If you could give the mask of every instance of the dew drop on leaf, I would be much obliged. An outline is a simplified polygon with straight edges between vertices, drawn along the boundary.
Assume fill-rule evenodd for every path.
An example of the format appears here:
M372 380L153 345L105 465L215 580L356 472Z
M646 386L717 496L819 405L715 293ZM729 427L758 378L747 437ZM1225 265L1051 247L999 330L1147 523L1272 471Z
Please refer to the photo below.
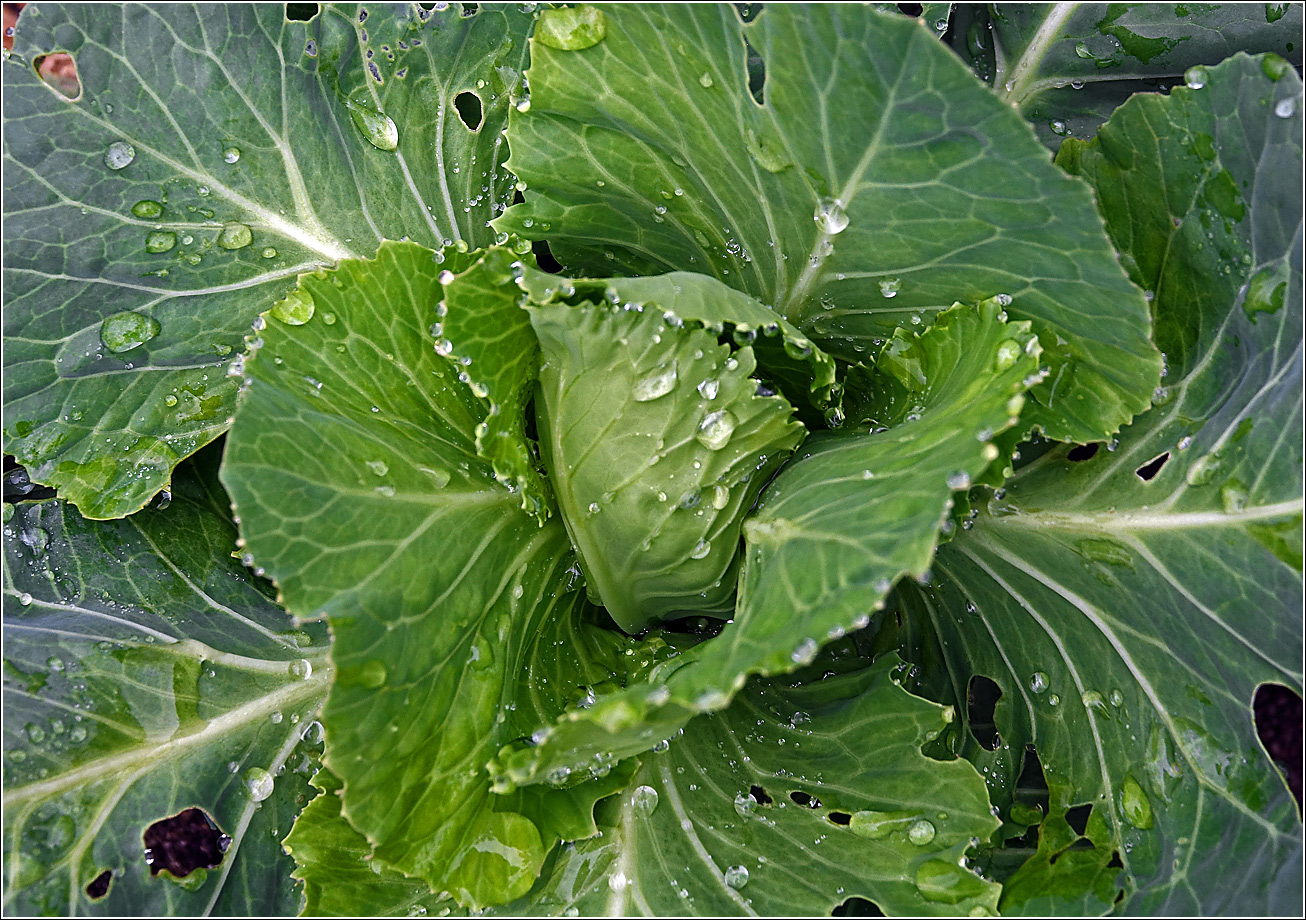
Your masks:
M653 787L646 785L640 785L632 792L630 801L633 808L645 814L652 814L656 809L659 803L659 794Z
M936 832L935 826L929 820L921 819L912 823L908 829L908 838L913 845L923 846L929 843L934 839Z
M813 219L824 233L834 235L841 233L849 225L849 218L840 202L831 198L822 198L818 203L814 212Z
M164 230L150 232L146 239L145 248L147 253L162 253L170 251L176 246L177 238L175 232Z
M247 225L237 222L227 222L218 236L218 245L227 250L236 250L248 246L252 241L252 231Z
M100 334L101 340L109 351L116 354L129 351L155 338L161 330L160 324L153 318L141 313L126 311L106 317L101 324Z
M724 875L724 881L730 888L738 890L743 888L748 884L749 878L749 871L744 865L734 865L725 870Z
M136 152L132 145L124 141L116 141L109 146L103 158L105 165L112 170L121 170L133 162Z
M632 394L635 401L640 402L648 402L665 395L673 390L677 377L677 370L674 362L667 365L660 366L635 382L633 387Z
M274 778L265 770L258 767L253 767L246 771L243 778L246 791L254 802L262 802L272 794L274 787Z
M146 199L139 201L131 207L131 211L136 217L144 219L152 219L157 218L163 214L163 207L160 202Z
M695 434L696 439L704 446L711 450L717 450L723 447L729 440L734 431L736 424L734 417L726 410L718 410L707 415L700 424Z

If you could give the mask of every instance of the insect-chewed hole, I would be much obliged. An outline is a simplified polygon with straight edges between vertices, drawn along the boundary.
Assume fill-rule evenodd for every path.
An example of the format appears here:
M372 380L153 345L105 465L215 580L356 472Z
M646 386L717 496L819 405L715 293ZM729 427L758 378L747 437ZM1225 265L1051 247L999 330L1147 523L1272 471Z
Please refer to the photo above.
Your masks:
M751 785L749 795L756 803L764 805L772 804L773 800L761 786L755 785Z
M316 3L287 3L285 6L285 18L290 21L308 21L317 16L320 10L320 5Z
M1066 813L1066 820L1075 833L1081 836L1085 835L1087 824L1093 807L1090 803L1069 808Z
M469 18L475 16L479 11L479 4L475 3L463 3L461 6L461 16L464 18Z
M882 917L886 915L875 902L859 897L850 897L832 910L832 916L839 917Z
M483 119L483 112L481 99L472 91L462 91L455 97L454 104L460 118L470 131L476 131L481 126Z
M830 813L826 816L832 823L843 826L848 826L851 822L851 815L844 812L835 811Z
M790 799L795 803L804 806L815 809L821 807L820 801L814 797L802 791L791 791L789 794Z
M915 3L898 3L897 7L899 11L908 16L915 18L920 17L923 11L923 4Z
M975 675L970 680L967 694L968 720L970 732L979 744L987 750L996 750L1000 741L995 722L995 707L1002 694L1001 688L991 679L982 675Z
M765 96L766 68L764 59L749 45L747 51L746 64L749 92L759 106L764 104Z
M1100 445L1096 443L1079 445L1069 450L1067 454L1067 459L1073 462L1079 462L1086 461L1093 458L1098 452Z
M181 811L177 815L154 822L143 832L144 855L152 876L166 869L173 877L181 878L200 868L211 868L220 864L232 838L223 832L203 809L192 807Z
M531 247L539 268L543 271L553 274L563 272L563 266L553 255L546 241L542 240L532 241Z
M98 900L104 897L108 893L112 879L112 872L109 870L105 870L100 873L86 886L85 890L89 899L94 900Z
M1303 723L1303 698L1285 685L1268 683L1258 686L1253 701L1254 722L1262 745L1284 774L1289 788L1301 809L1302 797Z
M82 88L75 61L71 54L63 52L57 52L36 57L32 63L39 77L55 92L67 101L79 101L82 94Z
M1145 481L1151 481L1161 470L1164 465L1170 458L1170 452L1166 451L1139 467L1135 470L1136 475L1141 479Z

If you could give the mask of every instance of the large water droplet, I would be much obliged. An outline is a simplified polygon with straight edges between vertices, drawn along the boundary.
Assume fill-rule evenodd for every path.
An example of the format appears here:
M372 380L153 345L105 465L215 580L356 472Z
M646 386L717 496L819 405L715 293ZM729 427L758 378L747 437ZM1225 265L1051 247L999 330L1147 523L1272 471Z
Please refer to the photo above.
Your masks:
M925 861L918 869L915 878L916 886L926 900L941 903L955 904L967 899L982 896L986 889L986 883L978 877L962 868L957 864L938 859Z
M814 660L818 650L818 646L814 639L809 637L803 639L795 648L791 653L790 657L793 662L800 665L810 664Z
M1036 671L1030 676L1029 684L1031 691L1036 694L1040 694L1046 691L1049 686L1049 678L1048 674L1042 671Z
M635 382L632 391L633 398L638 402L645 402L653 400L665 395L673 390L677 377L677 370L674 362L657 367L651 372Z
M1121 801L1122 811L1126 820L1135 827L1144 830L1150 829L1153 825L1153 816L1150 801L1138 781L1131 775L1126 777L1122 785Z
M218 236L218 245L227 250L236 250L249 245L252 241L252 233L251 228L241 222L227 222Z
M659 794L653 787L646 785L640 785L632 792L630 801L633 808L645 814L652 814L656 809L659 803Z
M162 215L163 211L163 207L161 203L153 200L141 200L132 206L131 211L136 217L144 219L155 219Z
M241 151L236 147L232 146L227 148L223 152L223 160L228 164L234 164L238 162L241 156Z
M104 319L101 325L100 334L102 342L110 352L119 353L129 351L151 340L159 334L161 327L157 320L144 314L129 311L114 314Z
M736 421L728 410L718 410L707 415L701 422L695 435L696 439L710 450L717 450L723 447L729 440L736 426Z
M620 893L624 891L629 884L629 880L623 871L618 871L609 876L608 880L609 888L614 892Z
M542 11L535 25L534 40L556 50L570 51L583 50L598 44L606 37L606 18L602 10L587 4L582 4L574 7L550 9Z
M923 846L929 843L934 839L936 832L935 826L929 820L921 819L912 823L908 829L908 838L913 845Z
M315 310L315 302L309 293L301 289L296 289L288 294L285 299L277 302L270 308L269 313L272 317L285 324L295 326L304 325L313 317Z
M383 151L393 151L398 147L399 134L397 125L390 117L367 102L356 99L346 100L346 105L353 121L360 132L371 145Z
M878 286L883 297L890 299L897 296L899 292L901 284L900 279L879 280Z
M271 795L274 789L274 778L265 770L258 767L252 767L244 773L244 782L245 788L253 802L262 802Z
M744 888L748 884L749 878L749 871L744 865L735 865L726 869L724 873L724 880L727 886L736 890Z
M1023 352L1022 346L1013 339L1005 339L998 345L995 363L997 371L1005 371L1014 365Z
M145 247L147 253L163 253L171 250L176 246L177 238L175 232L166 230L156 230L147 235Z
M120 170L126 167L135 159L136 151L132 145L124 141L116 141L109 146L103 158L105 165L112 170Z
M1288 97L1278 101L1274 107L1274 113L1277 117L1286 119L1291 117L1295 111L1295 99Z
M842 232L849 225L849 219L840 202L831 198L822 198L818 203L814 212L813 219L824 233L834 235Z
M365 462L374 475L379 477L383 477L388 474L389 469L387 464L382 460L378 459Z
M709 554L711 547L710 541L700 539L690 554L690 558L697 560L705 557Z

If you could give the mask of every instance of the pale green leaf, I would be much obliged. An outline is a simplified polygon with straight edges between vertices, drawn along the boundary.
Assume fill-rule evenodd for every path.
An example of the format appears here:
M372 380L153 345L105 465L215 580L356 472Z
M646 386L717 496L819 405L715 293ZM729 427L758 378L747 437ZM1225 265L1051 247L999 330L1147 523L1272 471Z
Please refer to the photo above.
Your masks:
M571 269L601 275L691 270L709 274L771 306L836 357L861 361L897 327L924 322L951 305L1008 293L1013 317L1031 321L1052 372L1033 392L1027 421L1067 441L1104 438L1143 409L1160 373L1144 300L1122 273L1084 185L1055 169L1018 114L981 84L924 24L853 5L775 5L745 26L728 4L605 7L606 38L580 51L532 46L530 109L510 119L511 166L528 184L524 199L495 223L501 229L547 240L553 252ZM766 65L763 104L747 88L745 40Z
M281 4L37 5L24 11L4 71L4 448L26 465L34 481L51 484L89 516L108 519L135 511L167 484L174 464L227 429L237 390L223 369L254 317L293 286L296 274L348 257L372 255L382 238L490 243L485 223L512 194L501 132L524 58L530 17L509 6L463 17L457 3L438 13L400 5L324 7L311 22L288 22ZM32 65L38 56L55 50L74 55L83 92L69 101L40 79ZM463 91L479 94L483 116L475 131L460 121L453 100Z
M289 877L292 865L278 845L307 794L321 739L309 731L330 682L326 630L317 624L298 629L231 553L236 539L226 496L216 482L216 455L210 452L176 472L170 507L143 511L122 522L89 522L64 502L20 504L4 526L4 905L7 915L257 915L298 912L301 896ZM152 877L142 846L146 827L190 807L201 807L232 840L219 865L174 880L167 872ZM85 887L105 870L113 873L106 896L91 901Z

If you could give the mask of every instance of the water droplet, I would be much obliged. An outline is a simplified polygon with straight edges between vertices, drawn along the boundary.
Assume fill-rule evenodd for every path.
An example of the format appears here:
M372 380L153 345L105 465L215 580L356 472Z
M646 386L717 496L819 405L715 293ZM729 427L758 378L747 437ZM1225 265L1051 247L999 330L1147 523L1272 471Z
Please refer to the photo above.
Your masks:
M704 72L699 78L698 83L704 88L710 88L715 84L711 76L708 72Z
M1055 694L1051 694L1048 698L1048 704L1051 706L1058 706L1061 701L1059 695Z
M176 246L177 238L175 232L166 230L156 230L147 235L145 245L146 253L163 253L171 250Z
M1273 110L1275 115L1280 118L1289 118L1295 113L1295 99L1288 97L1278 101L1275 105Z
M234 164L238 162L241 156L241 151L236 147L232 146L227 148L223 152L223 159L228 164Z
M1138 781L1131 775L1126 777L1122 785L1121 800L1122 811L1126 820L1135 827L1144 830L1150 829L1153 825L1153 816L1150 801Z
M638 402L647 402L665 395L673 390L677 377L677 370L674 362L657 367L645 376L635 382L632 391L633 398Z
M618 871L610 876L608 880L609 888L614 892L620 893L624 891L628 885L629 880L623 871Z
M725 508L729 501L729 489L720 485L714 485L712 492L711 505L716 510L721 510Z
M237 250L249 245L252 241L252 229L243 223L235 222L227 222L218 236L218 245L227 250Z
M385 476L389 470L388 465L382 460L378 459L365 462L368 467L376 476L381 477Z
M116 354L132 350L156 337L162 329L158 321L144 314L129 311L114 314L104 319L101 325L100 334L102 342L109 351Z
M308 679L312 676L313 670L311 663L306 659L300 659L290 663L288 667L288 671L290 675L299 679L304 680Z
M934 838L936 833L936 829L933 823L923 818L912 823L908 829L908 838L912 844L919 846L923 846L931 842Z
M899 279L879 280L879 289L883 297L890 299L897 296L900 290L901 283Z
M831 198L822 198L818 203L814 212L813 218L824 234L835 235L840 233L849 225L849 219L840 202Z
M398 147L399 133L396 123L387 115L361 99L349 99L345 104L356 127L367 141L376 148L385 151L393 151Z
M697 386L697 390L704 399L709 401L715 399L719 391L719 381L712 379L706 379Z
M724 873L724 880L727 886L736 890L744 888L748 884L749 878L749 871L744 865L735 865L726 869Z
M28 723L25 729L28 739L35 744L39 744L45 740L45 731L41 726L35 723Z
M696 439L710 450L717 450L723 447L729 440L736 426L736 419L726 410L719 410L710 413L702 420L695 434Z
M939 859L932 859L921 864L916 873L915 882L918 889L926 900L941 903L955 904L967 899L982 896L986 890L986 884L983 880L954 863Z
M1040 694L1046 691L1050 685L1048 674L1042 671L1036 671L1030 677L1029 684L1031 691L1036 694Z
M103 158L105 165L112 170L120 170L126 167L134 160L136 152L132 144L122 141L116 141L109 146Z
M632 792L630 801L633 808L645 814L653 814L659 803L659 793L649 785L640 785Z
M1184 75L1187 87L1194 89L1202 89L1205 85L1207 73L1205 66L1198 65L1189 68Z
M818 650L818 646L815 640L809 637L803 639L795 648L791 653L790 657L793 662L800 665L805 665L811 663L815 658Z
M266 800L272 793L274 789L274 778L265 770L258 767L252 767L246 771L243 778L246 791L254 802L260 802Z
M948 488L952 490L959 490L969 488L971 482L970 475L964 471L958 471L949 475L946 481Z
M315 312L315 303L312 297L308 292L301 289L296 289L288 294L285 299L278 301L270 308L269 313L273 318L288 325L296 326L303 325L311 319Z
M1113 689L1110 693L1108 698L1111 705L1118 708L1124 704L1124 696L1120 689Z
M1188 486L1199 486L1207 484L1211 481L1221 464L1221 458L1217 453L1213 452L1198 459L1188 468L1185 478Z
M711 547L710 541L700 539L690 554L690 558L697 560L705 557L709 554Z
M154 219L160 217L163 212L163 207L161 203L153 200L141 200L132 206L131 211L136 217L144 219Z
M269 717L270 721L274 724L280 724L284 719L284 714L278 710L272 712Z
M1023 352L1022 346L1013 339L1008 339L1001 342L998 347L996 357L996 368L999 372L1007 370L1015 364Z
M266 247L261 251L261 256L266 259L272 259L277 257L278 251L272 247Z

